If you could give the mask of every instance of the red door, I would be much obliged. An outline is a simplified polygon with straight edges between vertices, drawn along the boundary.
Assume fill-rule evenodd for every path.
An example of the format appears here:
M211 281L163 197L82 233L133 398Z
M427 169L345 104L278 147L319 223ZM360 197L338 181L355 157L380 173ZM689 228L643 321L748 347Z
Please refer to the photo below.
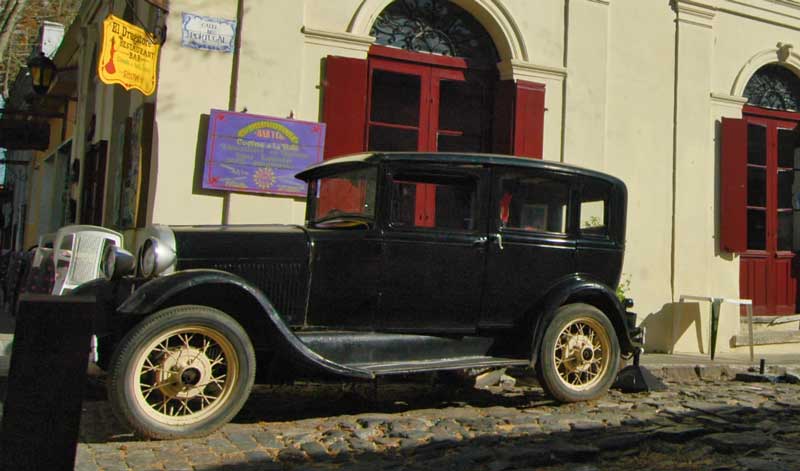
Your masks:
M462 59L408 53L404 51L374 49L373 54L382 52L390 57L372 56L369 61L369 84L367 130L367 149L379 151L462 152L486 152L490 145L488 129L490 103L487 99L488 91L484 81L467 80L466 62ZM419 227L435 227L436 184L415 184L415 225ZM398 59L426 59L429 63L416 63Z
M744 118L747 124L747 249L741 256L740 271L740 290L742 298L753 299L755 315L783 315L797 313L797 282L794 266L794 219L793 202L797 193L795 178L796 165L795 161L796 135L794 131L800 116L794 113L774 112L748 108Z

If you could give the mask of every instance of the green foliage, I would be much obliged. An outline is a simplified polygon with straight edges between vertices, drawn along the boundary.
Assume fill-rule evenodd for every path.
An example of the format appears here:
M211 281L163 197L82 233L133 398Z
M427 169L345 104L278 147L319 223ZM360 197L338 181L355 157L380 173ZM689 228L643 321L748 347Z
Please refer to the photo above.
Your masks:
M599 217L595 216L591 216L580 226L583 228L588 228L599 227L603 225L603 223Z
M625 298L629 297L631 284L631 275L623 273L621 277L620 281L616 289L616 295L621 302L623 302Z

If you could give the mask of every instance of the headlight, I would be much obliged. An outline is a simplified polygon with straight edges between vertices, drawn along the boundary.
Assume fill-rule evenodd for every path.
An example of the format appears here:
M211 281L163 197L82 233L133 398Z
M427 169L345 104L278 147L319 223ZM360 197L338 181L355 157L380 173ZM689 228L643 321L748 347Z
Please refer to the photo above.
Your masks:
M101 268L102 274L106 279L110 280L130 274L133 270L133 255L129 252L123 249L117 247L113 244L107 244L104 250Z
M154 239L148 239L144 244L140 253L139 268L141 275L148 278L154 276L156 269L156 243Z
M168 247L164 244L160 243L158 239L151 237L145 241L140 250L138 264L139 262L139 272L143 277L148 278L155 276L163 272L173 264L175 260L175 253Z

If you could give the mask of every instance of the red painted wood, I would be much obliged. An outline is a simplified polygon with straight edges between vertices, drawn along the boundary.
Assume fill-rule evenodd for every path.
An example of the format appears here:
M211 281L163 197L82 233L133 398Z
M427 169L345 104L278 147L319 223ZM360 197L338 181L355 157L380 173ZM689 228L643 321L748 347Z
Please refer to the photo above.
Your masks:
M800 114L757 109L752 113L745 113L744 124L750 123L765 127L767 133L765 170L766 174L766 246L764 250L748 250L742 253L740 261L740 297L753 299L754 315L784 315L797 313L797 280L793 272L794 252L778 250L778 130L783 129L794 129L800 119ZM742 147L739 151L745 153L744 173L747 167L746 158L747 140L737 143ZM723 167L726 153L723 120ZM793 120L787 120L786 116L791 116Z
M785 258L776 258L774 262L775 272L775 281L774 285L775 295L775 314L782 315L786 315L795 314L796 308L797 281L792 273L793 256Z
M729 252L740 253L747 250L747 121L739 119L722 118L721 143L721 160L720 183L721 188L720 233L720 242L722 250Z
M545 89L545 85L518 80L516 90L513 150L514 155L542 159L543 151Z
M368 69L366 60L340 57L328 56L326 60L325 78L323 82L323 120L326 124L326 134L324 160L337 156L365 151L366 147L365 141L368 80Z
M521 156L542 159L543 153L545 85L530 82L509 80L498 82L495 94L495 117L493 125L493 151Z
M469 66L465 59L461 58L439 55L414 52L385 46L373 45L369 51L370 56L379 57L408 62L427 64L442 67L447 67L465 69Z
M743 114L750 116L755 116L783 120L796 121L798 118L798 113L794 112L774 110L756 107L749 105L745 105L743 108Z

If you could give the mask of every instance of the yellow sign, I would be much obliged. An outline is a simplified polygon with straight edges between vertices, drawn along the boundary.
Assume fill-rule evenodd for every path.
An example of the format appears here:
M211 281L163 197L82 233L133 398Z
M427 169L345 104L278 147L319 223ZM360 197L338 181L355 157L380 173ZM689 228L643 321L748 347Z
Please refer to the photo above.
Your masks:
M127 90L134 89L140 90L144 95L150 95L155 91L158 54L159 46L153 35L138 27L112 15L104 20L103 31L103 46L98 65L98 74L101 81L107 84L120 84Z

